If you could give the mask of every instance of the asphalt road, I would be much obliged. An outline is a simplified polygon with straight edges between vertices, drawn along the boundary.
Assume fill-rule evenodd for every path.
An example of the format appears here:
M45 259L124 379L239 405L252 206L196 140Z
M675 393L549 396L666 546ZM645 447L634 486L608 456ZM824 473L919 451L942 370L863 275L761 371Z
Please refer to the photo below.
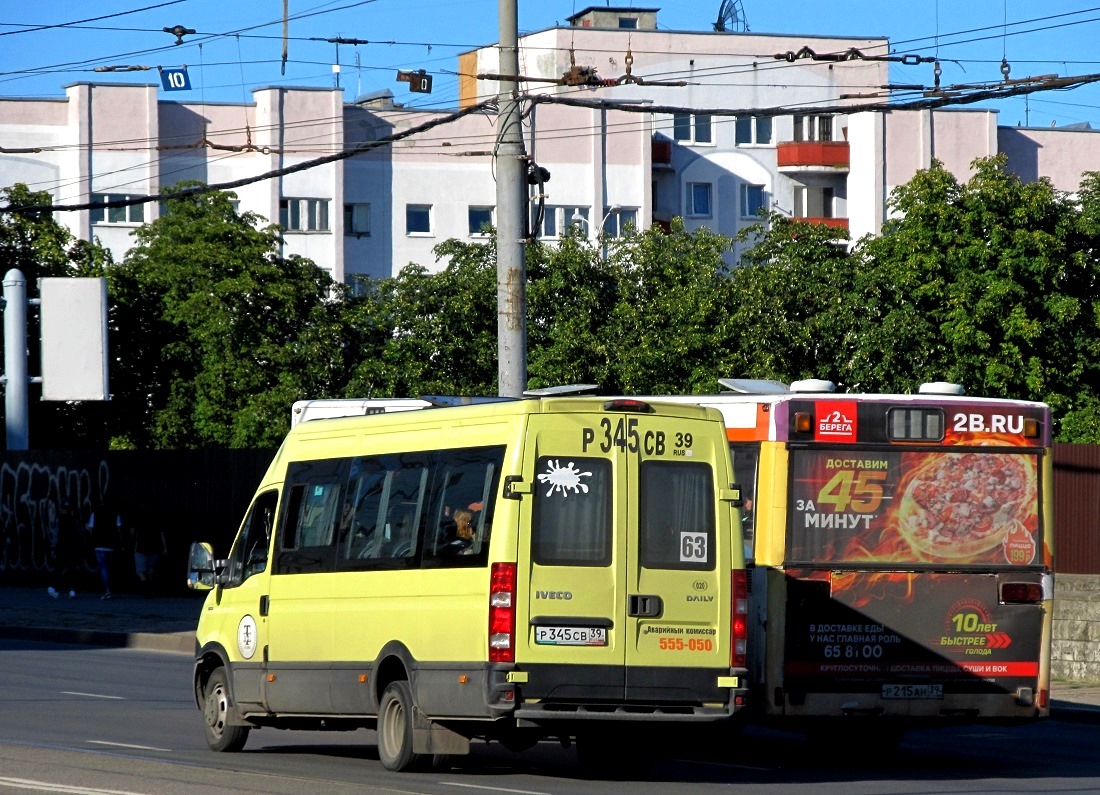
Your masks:
M378 761L372 732L333 733L254 731L241 754L216 754L205 748L199 712L190 697L191 660L187 655L2 639L0 643L0 792L59 791L82 793L220 793L229 792L302 793L384 792L421 793L615 793L668 795L669 788L691 783L693 792L727 792L735 784L738 793L803 793L812 785L816 795L863 793L1057 792L1100 791L1100 722L1049 721L1024 728L974 727L944 731L911 732L896 754L876 757L859 748L831 750L817 748L798 735L749 728L718 750L683 748L667 757L656 747L638 747L638 760L658 758L650 772L628 773L620 780L585 779L573 750L549 743L523 754L513 754L497 745L478 745L449 770L403 774L387 773Z

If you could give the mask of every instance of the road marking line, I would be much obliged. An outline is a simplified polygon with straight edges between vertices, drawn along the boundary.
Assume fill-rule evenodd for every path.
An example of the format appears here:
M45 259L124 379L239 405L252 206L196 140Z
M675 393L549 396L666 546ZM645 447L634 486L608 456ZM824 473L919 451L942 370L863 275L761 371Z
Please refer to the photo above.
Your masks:
M20 789L61 793L70 793L74 795L142 795L142 793L129 791L101 789L67 785L50 782L4 777L0 777L0 784Z
M170 752L171 749L162 748L142 745L104 741L88 740L87 743L92 744L140 750L166 752Z
M113 695L109 695L72 691L61 691L61 694L93 698L96 698L112 700L125 700L124 697Z
M520 795L551 795L547 793L535 791L486 786L470 784L458 782L440 782L441 784L449 786L460 787L497 792L510 793L516 793Z

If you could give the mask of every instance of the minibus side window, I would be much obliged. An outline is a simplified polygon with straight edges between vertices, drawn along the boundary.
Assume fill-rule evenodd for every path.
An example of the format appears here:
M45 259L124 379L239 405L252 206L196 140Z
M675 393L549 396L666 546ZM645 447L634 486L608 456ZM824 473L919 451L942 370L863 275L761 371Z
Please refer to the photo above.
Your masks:
M381 544L384 513L383 500L388 490L390 475L378 458L362 457L351 461L344 513L340 529L341 560L356 562L368 562L378 558Z
M344 570L409 568L418 565L421 533L429 472L430 453L407 453L358 457L349 461L344 503L339 524L339 569Z
M640 494L639 523L641 562L645 568L669 569L713 570L716 564L713 474L710 465L703 463L644 461L641 465L639 475Z
M273 520L278 500L278 491L272 490L259 495L255 501L243 526L229 559L227 587L237 586L254 574L264 571L267 565Z
M537 462L532 534L532 553L534 562L540 565L579 566L610 566L612 555L612 482L610 460L598 458L543 456Z
M437 452L433 460L431 480L432 484L426 526L425 546L422 564L425 568L450 568L486 566L488 561L489 540L492 526L496 495L505 447L445 450Z
M279 546L280 551L275 572L279 574L331 571L335 556L335 531L338 520L342 494L340 473L343 465L343 460L292 463L288 470L287 487L288 494Z

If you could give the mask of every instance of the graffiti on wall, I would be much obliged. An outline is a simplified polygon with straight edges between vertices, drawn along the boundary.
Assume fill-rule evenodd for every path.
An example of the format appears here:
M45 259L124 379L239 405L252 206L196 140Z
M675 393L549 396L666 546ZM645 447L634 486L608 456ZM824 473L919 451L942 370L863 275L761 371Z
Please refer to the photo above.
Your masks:
M95 555L86 524L93 511L103 504L108 494L111 472L106 460L100 460L98 464L87 467L30 463L4 464L0 468L0 573L29 572L55 572L67 566L88 572L96 570ZM60 506L65 499L75 506L79 519L76 538L67 538L60 525ZM76 548L63 548L71 542Z

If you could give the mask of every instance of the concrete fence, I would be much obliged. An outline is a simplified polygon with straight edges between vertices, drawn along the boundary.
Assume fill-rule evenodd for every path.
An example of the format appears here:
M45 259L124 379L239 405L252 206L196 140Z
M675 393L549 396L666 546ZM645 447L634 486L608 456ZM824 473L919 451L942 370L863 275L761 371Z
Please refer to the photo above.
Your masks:
M1056 574L1052 659L1052 676L1057 680L1100 682L1100 575Z

